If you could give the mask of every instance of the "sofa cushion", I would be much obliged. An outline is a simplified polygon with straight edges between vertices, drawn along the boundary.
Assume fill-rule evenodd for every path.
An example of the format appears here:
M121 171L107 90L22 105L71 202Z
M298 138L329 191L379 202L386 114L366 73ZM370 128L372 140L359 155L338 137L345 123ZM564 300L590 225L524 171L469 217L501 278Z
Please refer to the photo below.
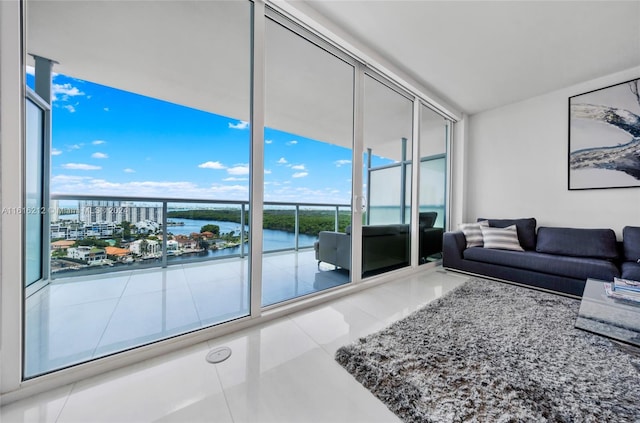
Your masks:
M576 257L586 257L606 259L612 260L618 257L616 241L616 236L613 230L609 229L592 229L570 228L542 227L538 230L536 251L542 253L553 254Z
M410 227L408 224L389 224L387 225L364 225L362 228L362 232L363 236L380 236L391 235L404 234L409 233ZM348 236L351 234L351 227L350 225L345 228L345 232Z
M526 250L536 250L536 227L537 223L535 218L504 219L487 219L481 218L477 220L488 220L489 226L493 227L504 228L512 225L516 225L518 237L521 246Z
M589 278L605 280L613 280L613 277L619 277L620 271L611 261L600 259L562 256L526 251L522 252L503 250L493 250L476 247L466 249L463 254L464 259L498 265L507 267L523 269L549 274L557 275L582 280Z
M463 223L459 225L459 228L463 233L465 237L468 248L476 246L483 246L483 237L481 229L482 226L488 226L488 223L485 221L480 221L476 223Z
M363 237L382 236L386 236L404 234L408 234L410 230L409 225L405 224L390 224L386 225L367 225L362 227L362 231Z
M625 260L638 262L640 259L640 227L635 227L627 226L623 228L623 240L624 252Z
M634 262L624 262L621 266L621 277L624 279L628 279L636 281L640 281L640 263Z
M498 228L481 226L483 241L483 247L491 249L499 249L519 251L524 251L518 240L516 225L512 225L505 228Z

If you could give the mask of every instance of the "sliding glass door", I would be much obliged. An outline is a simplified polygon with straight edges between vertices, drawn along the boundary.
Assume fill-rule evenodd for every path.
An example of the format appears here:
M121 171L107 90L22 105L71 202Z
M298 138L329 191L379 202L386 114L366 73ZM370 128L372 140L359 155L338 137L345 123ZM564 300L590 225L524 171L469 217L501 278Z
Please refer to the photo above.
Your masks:
M447 120L424 105L420 105L420 147L419 222L419 263L424 264L441 259L442 245L442 238L445 227L447 212L446 208L447 158L447 142L450 126Z
M366 194L366 212L362 235L362 273L365 277L410 265L411 239L411 167L413 136L413 101L406 97L387 82L383 82L369 75L365 75L364 90L364 137L365 151L364 156L365 170L363 190Z
M40 157L46 146L42 137L42 113L33 104L27 104L27 206L40 207L40 181L51 190L50 224L46 228L40 215L28 215L26 222L27 283L44 276L51 282L37 292L25 291L25 330L24 375L25 379L249 315L250 311L248 266L249 202L252 2L154 2L34 1L27 8L27 52L45 54L56 61L52 78L52 134L50 156ZM43 74L29 62L26 71L27 84L37 87ZM37 246L48 234L52 237L43 254ZM39 263L51 263L51 275L43 274ZM41 173L50 159L51 179Z
M350 253L351 237L347 230L350 220L354 91L354 66L341 58L327 46L290 23L288 28L274 18L266 20L266 52L264 178L262 305L267 306L350 282Z

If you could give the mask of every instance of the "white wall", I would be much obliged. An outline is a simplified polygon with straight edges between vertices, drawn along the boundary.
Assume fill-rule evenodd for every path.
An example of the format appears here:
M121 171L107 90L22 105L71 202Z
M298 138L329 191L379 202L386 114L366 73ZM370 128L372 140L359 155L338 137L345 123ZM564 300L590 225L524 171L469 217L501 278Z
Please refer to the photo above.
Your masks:
M621 239L622 228L627 225L640 226L640 187L596 190L568 191L568 97L640 77L640 66L629 70L593 80L527 100L471 116L469 124L466 165L466 198L464 216L465 221L475 221L476 217L501 218L536 217L539 226L559 226L593 228L612 228Z

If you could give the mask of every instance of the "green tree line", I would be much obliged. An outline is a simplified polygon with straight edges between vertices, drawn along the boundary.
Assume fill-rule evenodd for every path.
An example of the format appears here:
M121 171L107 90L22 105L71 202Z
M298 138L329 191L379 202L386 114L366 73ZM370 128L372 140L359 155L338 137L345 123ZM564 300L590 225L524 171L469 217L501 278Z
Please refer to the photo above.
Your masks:
M335 212L327 210L300 210L299 219L299 232L303 234L315 236L321 231L330 231L334 230L334 226ZM210 220L240 223L241 211L230 209L213 209L211 210L191 210L169 211L166 217L173 218L180 218L198 220ZM267 229L280 230L292 233L295 231L295 214L294 210L279 209L277 210L265 210L263 216L263 228ZM339 231L344 232L346 227L351 224L351 215L349 211L340 211L338 217L338 227ZM249 221L248 212L245 212L245 223Z

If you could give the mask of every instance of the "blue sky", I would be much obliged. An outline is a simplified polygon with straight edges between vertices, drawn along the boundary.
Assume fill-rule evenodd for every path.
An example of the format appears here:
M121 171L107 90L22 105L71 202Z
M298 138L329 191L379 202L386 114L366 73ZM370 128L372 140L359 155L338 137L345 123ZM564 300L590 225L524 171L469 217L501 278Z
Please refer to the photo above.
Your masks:
M248 200L250 130L248 123L84 81L55 73L53 81L52 154L51 181L52 193L184 198L212 198L220 200ZM351 196L351 150L267 128L265 132L265 201L337 203L349 203ZM390 161L376 158L375 165L386 164ZM32 72L28 71L28 85L33 86Z

